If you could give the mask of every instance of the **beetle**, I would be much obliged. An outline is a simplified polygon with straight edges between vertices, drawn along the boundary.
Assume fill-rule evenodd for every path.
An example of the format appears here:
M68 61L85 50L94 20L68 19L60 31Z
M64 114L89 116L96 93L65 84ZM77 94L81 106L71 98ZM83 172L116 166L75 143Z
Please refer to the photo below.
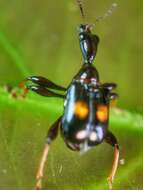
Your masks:
M119 157L119 145L116 138L113 134L108 128L109 118L109 114L110 102L119 96L115 93L111 91L116 88L116 83L101 83L99 78L99 74L97 70L93 65L93 62L96 56L98 46L99 42L99 37L92 33L92 25L86 24L81 24L79 27L79 43L83 58L83 64L81 68L77 74L73 78L71 82L67 88L56 84L48 79L40 76L31 76L25 79L24 83L21 84L21 86L24 90L23 97L25 97L28 91L31 90L43 96L50 97L55 97L64 99L64 111L63 113L50 128L47 135L46 142L42 156L39 166L36 178L36 190L42 190L42 185L43 171L48 154L51 143L55 140L58 134L59 129L67 147L74 151L86 152L89 149L95 146L100 144L105 141L114 147L114 159L112 169L108 179L110 189L112 189L112 183L117 169ZM82 5L80 1L78 1L82 15L84 16ZM30 81L34 84L31 85L26 82Z

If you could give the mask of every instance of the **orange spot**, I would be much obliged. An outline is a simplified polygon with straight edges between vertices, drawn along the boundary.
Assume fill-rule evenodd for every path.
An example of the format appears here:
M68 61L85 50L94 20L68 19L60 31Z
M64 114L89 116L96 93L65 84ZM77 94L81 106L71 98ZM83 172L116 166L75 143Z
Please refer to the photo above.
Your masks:
M96 114L97 118L100 122L104 122L107 121L108 117L108 110L107 106L103 105L99 105L97 108L97 110Z
M88 107L86 103L81 101L77 101L74 106L74 111L76 112L74 112L76 116L80 118L80 119L84 119L88 114L89 110L88 111Z

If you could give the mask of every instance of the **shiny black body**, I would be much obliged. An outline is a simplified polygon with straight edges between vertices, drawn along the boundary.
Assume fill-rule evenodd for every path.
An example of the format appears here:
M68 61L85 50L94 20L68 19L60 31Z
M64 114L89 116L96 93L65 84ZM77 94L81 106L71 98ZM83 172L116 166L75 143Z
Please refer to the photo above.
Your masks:
M67 90L64 107L64 113L62 119L61 132L64 139L68 147L74 150L86 151L89 148L98 144L102 142L106 136L108 128L109 103L111 98L110 90L116 86L116 85L112 83L108 84L100 84L98 71L96 69L92 64L97 51L97 48L99 40L98 36L92 34L90 30L90 26L86 25L81 25L80 28L79 38L81 50L84 58L84 63L82 67L78 73L73 79L70 85ZM88 109L88 113L85 118L82 119L75 115L74 111L74 105L79 101L86 102ZM107 110L107 117L105 121L100 121L96 115L98 105L106 106ZM76 135L82 131L80 138ZM95 138L90 138L93 134L94 132Z
M73 80L67 91L65 102L64 113L62 120L61 131L66 143L71 149L75 150L79 150L82 148L82 144L87 143L86 146L90 147L98 144L102 142L106 134L108 125L108 119L104 122L99 121L96 115L97 106L100 104L109 107L109 101L107 97L107 93L105 89L100 85L98 78L98 74L96 70L93 66L85 64L77 75ZM74 110L74 104L79 101L81 101L86 103L88 107L88 112L87 116L83 119L81 119L77 116L75 115ZM94 131L97 135L97 139L95 141L91 141L90 136ZM78 139L77 134L81 132L79 131L86 131L86 133L82 139L82 137Z

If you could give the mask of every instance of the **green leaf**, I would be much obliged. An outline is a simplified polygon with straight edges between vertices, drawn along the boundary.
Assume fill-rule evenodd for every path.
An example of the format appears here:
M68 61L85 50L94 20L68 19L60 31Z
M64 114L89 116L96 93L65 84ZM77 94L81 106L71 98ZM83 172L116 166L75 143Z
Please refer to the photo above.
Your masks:
M25 77L29 75L30 73L28 69L26 68L22 57L18 51L10 42L6 36L3 32L0 32L0 46L2 50L7 54L5 55L11 59L13 63L23 75L23 77Z

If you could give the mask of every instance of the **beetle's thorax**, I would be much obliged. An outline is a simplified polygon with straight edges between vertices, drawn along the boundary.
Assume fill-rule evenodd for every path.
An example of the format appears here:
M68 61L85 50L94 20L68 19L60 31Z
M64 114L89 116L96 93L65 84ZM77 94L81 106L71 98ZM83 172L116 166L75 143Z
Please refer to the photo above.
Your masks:
M73 79L73 81L78 81L82 83L83 84L90 86L94 86L94 87L99 85L99 75L97 69L93 66L88 64L84 64L77 74L75 76Z

